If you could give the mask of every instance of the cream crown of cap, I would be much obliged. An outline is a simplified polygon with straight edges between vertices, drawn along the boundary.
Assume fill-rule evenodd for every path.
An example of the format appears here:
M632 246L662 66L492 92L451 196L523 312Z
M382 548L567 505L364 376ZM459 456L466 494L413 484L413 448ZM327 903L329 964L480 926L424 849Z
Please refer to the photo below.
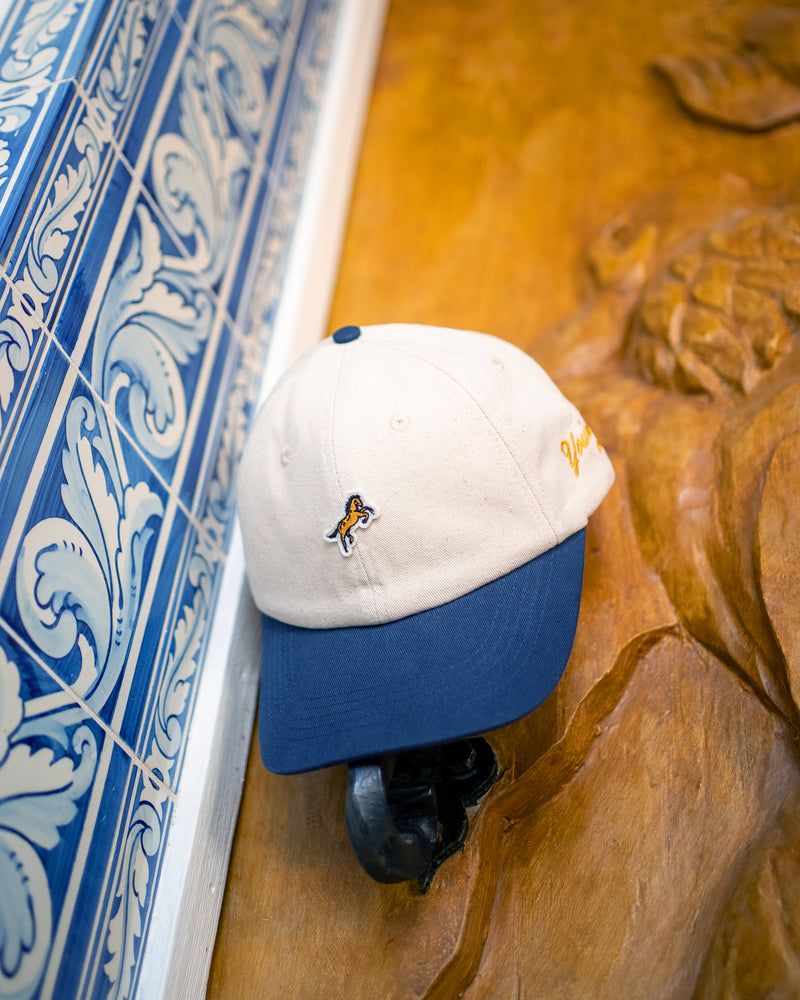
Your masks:
M238 504L250 586L259 611L281 622L312 629L384 624L442 605L514 570L581 530L614 481L613 467L589 426L539 365L515 346L486 334L403 324L345 328L304 355L279 381L255 418L240 468Z

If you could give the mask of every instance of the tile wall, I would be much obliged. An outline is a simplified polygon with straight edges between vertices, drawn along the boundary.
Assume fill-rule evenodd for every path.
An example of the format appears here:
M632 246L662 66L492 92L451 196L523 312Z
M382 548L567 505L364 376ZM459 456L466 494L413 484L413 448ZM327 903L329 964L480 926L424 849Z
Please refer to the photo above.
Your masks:
M0 9L0 672L0 997L134 997L176 795L232 520L234 473L263 370L339 7L339 0L12 0Z

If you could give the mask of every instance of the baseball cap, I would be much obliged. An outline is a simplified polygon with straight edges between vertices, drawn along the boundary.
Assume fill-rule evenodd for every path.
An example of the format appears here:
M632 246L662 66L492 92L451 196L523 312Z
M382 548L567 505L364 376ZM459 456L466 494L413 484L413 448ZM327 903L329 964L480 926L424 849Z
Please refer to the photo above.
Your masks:
M258 734L263 762L273 772L285 774L450 741L492 730L526 715L548 697L562 676L572 647L580 602L587 521L613 483L613 467L594 433L541 367L520 349L488 334L417 325L345 326L307 352L280 379L255 417L239 469L238 506L249 585L262 618L263 640Z

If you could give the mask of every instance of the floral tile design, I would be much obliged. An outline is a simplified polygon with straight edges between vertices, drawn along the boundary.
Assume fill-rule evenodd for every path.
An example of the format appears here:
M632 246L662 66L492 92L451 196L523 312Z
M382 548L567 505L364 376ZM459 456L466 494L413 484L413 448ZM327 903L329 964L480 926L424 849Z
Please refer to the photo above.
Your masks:
M183 761L232 528L236 469L254 407L299 206L340 0L11 0L0 31L0 738L0 994L17 997L134 998L171 820L179 797Z
M113 139L119 145L132 115L143 101L157 89L147 83L158 70L155 64L164 31L172 24L172 6L168 0L130 0L126 3L110 3L106 22L94 45L88 48L78 77L81 88L86 97L87 117L93 124L93 132L100 146Z
M35 662L35 657L4 629L0 629L0 679L3 693L0 741L0 862L3 889L0 904L4 929L2 963L3 987L14 986L14 996L81 996L76 980L98 934L86 917L112 904L115 823L110 818L129 810L136 786L148 780L160 800L170 798L166 790L143 773L116 740ZM74 956L71 962L52 962L54 951ZM74 940L74 950L66 951L67 938Z
M65 84L74 78L103 14L104 4L80 0L12 0L0 25L0 247L4 242L18 205L29 193L29 181L36 178L36 162L46 149L48 136L62 119L71 88Z
M115 753L103 778L103 795L98 794L98 812L86 851L89 862L77 890L74 912L80 919L73 919L63 935L65 961L49 968L42 994L57 997L103 998L134 995L141 942L147 935L152 895L157 885L162 852L152 849L164 840L174 808L174 798L162 783L144 769L132 765L130 759L115 747ZM89 934L83 920L91 914L92 924ZM119 840L119 830L125 830L124 843Z
M47 396L44 388L45 376L54 363L63 363L63 359L54 357L52 343L46 334L37 332L28 339L23 332L31 314L30 304L25 300L20 288L0 278L0 476L3 480L4 496L0 497L0 511L10 499L9 493L22 483L4 475L9 450L19 432L28 442L17 447L23 453L36 446L40 425L47 415L45 400Z
M306 8L286 0L272 0L252 9L247 19L231 18L229 9L223 4L207 5L193 27L192 37L198 56L210 70L213 79L239 127L255 148L264 133L268 118L274 113L274 103L269 99L280 94L295 57L294 47L297 33L296 23ZM241 34L233 47L230 39Z

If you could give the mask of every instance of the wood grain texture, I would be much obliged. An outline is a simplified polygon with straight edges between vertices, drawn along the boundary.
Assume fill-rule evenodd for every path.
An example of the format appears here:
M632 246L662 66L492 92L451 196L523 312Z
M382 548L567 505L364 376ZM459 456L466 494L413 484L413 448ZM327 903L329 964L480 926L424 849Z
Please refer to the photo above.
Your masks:
M444 865L425 898L409 886L378 886L359 871L343 827L344 770L339 767L296 778L271 777L252 753L209 987L209 997L494 998L739 998L800 995L800 861L795 839L800 812L798 489L800 485L800 210L800 124L721 128L685 110L657 63L761 45L791 89L799 78L792 13L758 18L758 4L564 0L393 0L370 110L330 326L405 321L484 330L531 351L580 409L614 460L617 482L589 525L583 600L573 653L562 683L541 710L490 735L504 775L473 816L465 851ZM738 74L726 107L769 111L759 77Z

